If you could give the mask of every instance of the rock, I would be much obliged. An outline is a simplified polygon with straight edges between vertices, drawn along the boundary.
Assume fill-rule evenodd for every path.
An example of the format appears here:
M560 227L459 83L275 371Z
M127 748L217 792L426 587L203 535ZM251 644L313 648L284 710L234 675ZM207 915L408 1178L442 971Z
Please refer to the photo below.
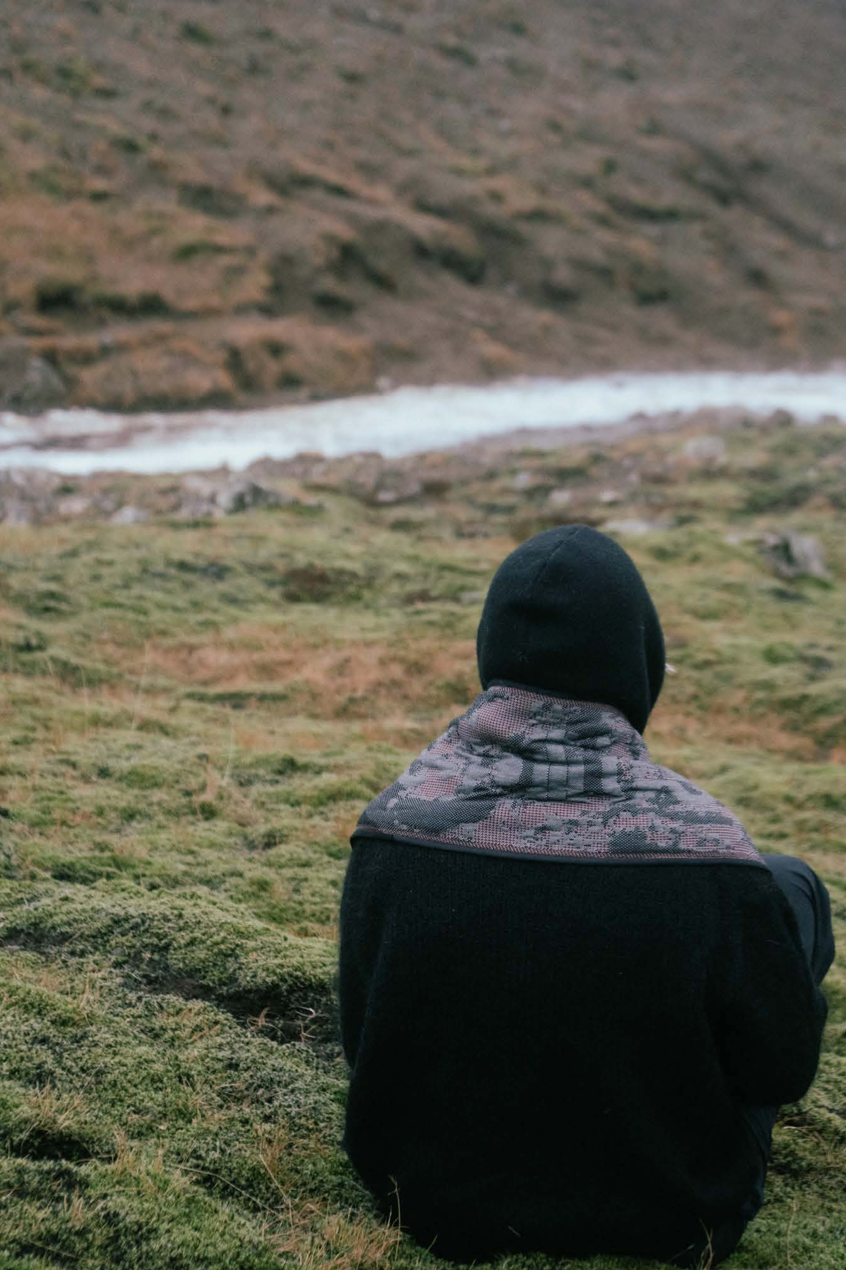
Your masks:
M475 605L483 602L485 598L486 592L481 590L468 590L460 593L458 597L459 603L466 605Z
M14 346L0 352L0 407L31 415L37 415L65 403L67 396L66 384L56 370L45 358L32 354L23 346Z
M111 517L122 505L122 496L120 492L112 488L105 488L97 492L94 497L94 505L99 515L105 517Z
M716 470L725 466L727 461L727 447L725 442L720 436L701 436L690 438L682 448L682 455L694 465L703 467L710 470Z
M111 523L117 525L131 525L144 522L148 520L150 515L146 510L128 504L122 507L112 514L110 518Z
M221 515L216 503L218 484L212 477L195 473L190 473L182 477L178 488L176 505L173 510L180 517L190 519Z
M673 527L672 522L665 520L657 520L651 521L643 519L633 518L629 519L613 519L605 522L600 526L604 533L617 533L629 536L637 536L654 532L665 531Z
M535 483L535 476L533 472L527 470L523 470L515 474L512 483L512 487L515 492L524 492L532 487Z
M422 482L412 474L388 470L378 477L377 486L370 495L364 494L364 501L372 502L378 505L389 505L401 502L415 501L423 496L424 491Z
M738 546L750 542L759 541L760 535L755 531L733 531L724 535L723 540L727 545L734 546Z
M243 474L222 476L196 473L188 473L180 482L176 515L189 518L216 517L241 513L256 508L298 504L299 500L292 496L281 494L260 484Z
M599 492L598 498L599 502L606 505L617 504L623 501L623 496L619 491L612 489L606 489Z
M426 496L427 492L435 495L449 487L447 473L433 473L426 484L416 465L410 466L388 461L376 452L363 452L330 461L324 460L312 465L302 478L308 486L344 493L370 506L389 506L398 503L416 501Z
M825 564L825 552L819 541L812 536L798 533L794 531L787 531L783 533L772 532L766 534L760 547L761 552L776 575L784 579L792 579L805 576L815 577L827 581L831 581L831 575Z
M572 502L573 494L571 490L563 487L553 489L549 492L546 502L547 508L551 510L560 510L569 506Z
M285 503L292 504L298 500L290 497L285 498L277 493L245 477L236 477L217 490L214 496L214 503L221 513L228 515L240 513L256 507L278 507Z
M34 524L37 519L35 508L19 499L0 505L0 522L9 526L28 526Z
M74 517L82 515L91 509L94 500L82 494L75 494L61 499L56 503L55 510L56 514L63 517Z
M62 479L54 473L39 469L11 468L0 474L0 520L7 525L25 526L39 523L54 513L56 493Z

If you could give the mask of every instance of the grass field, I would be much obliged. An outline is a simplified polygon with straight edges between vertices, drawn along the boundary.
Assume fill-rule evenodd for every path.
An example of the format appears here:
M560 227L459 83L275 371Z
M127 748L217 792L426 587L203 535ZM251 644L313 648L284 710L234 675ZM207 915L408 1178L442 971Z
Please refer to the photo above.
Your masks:
M439 1262L378 1220L338 1146L347 1078L336 1037L333 987L337 909L351 830L363 805L476 694L473 638L483 592L497 563L521 538L564 517L551 490L570 490L570 519L649 517L672 525L622 539L644 572L664 620L672 675L646 734L656 759L691 776L738 811L761 849L802 854L829 883L841 947L846 946L846 539L846 428L739 427L726 434L727 456L714 463L688 444L696 429L598 447L508 453L462 485L400 505L370 506L344 492L321 492L319 507L291 506L200 522L161 518L127 527L88 523L0 529L2 712L0 798L0 1270L253 1270L435 1267ZM728 1265L736 1270L843 1270L846 1228L846 976L841 955L827 982L831 1013L818 1080L802 1104L782 1110L765 1207ZM830 579L776 577L757 545L762 532L790 528L815 535L826 549ZM536 1270L563 1262L509 1257L499 1270ZM584 1270L618 1270L637 1263L597 1257Z

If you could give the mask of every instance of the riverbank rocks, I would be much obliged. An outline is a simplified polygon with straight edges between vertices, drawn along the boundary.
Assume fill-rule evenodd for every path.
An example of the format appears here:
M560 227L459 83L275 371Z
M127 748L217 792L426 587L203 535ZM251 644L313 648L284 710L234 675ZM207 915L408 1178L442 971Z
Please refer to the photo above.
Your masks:
M261 485L244 475L225 476L222 481L216 476L194 473L182 478L175 511L178 516L190 518L214 517L236 514L259 508L271 508L294 505L299 501L295 497L278 492Z
M63 477L39 470L17 469L0 476L0 518L8 524L39 524L63 520L110 521L118 525L140 525L145 518L212 519L264 509L293 509L313 515L355 500L378 518L380 512L407 506L409 512L383 519L391 528L416 525L418 515L435 505L443 506L443 532L458 535L487 533L490 524L505 523L518 539L558 523L583 523L628 536L664 532L705 520L714 505L740 498L726 546L759 545L771 568L781 577L829 576L817 541L794 529L774 529L769 513L777 503L808 514L843 508L844 427L840 424L825 430L803 429L813 461L805 463L796 486L796 446L790 433L783 437L784 453L770 447L771 479L755 482L746 475L772 439L764 425L759 436L739 424L731 435L725 430L725 450L712 446L714 418L703 421L701 450L689 444L700 437L684 421L649 438L631 429L608 445L607 430L585 429L558 436L556 448L541 448L532 432L519 431L507 437L390 459L372 451L333 457L307 451L285 459L262 458L236 473L226 467L167 476L100 471L84 477ZM95 466L100 448L127 445L134 437L130 419L116 421L114 433L91 435L91 450L85 457ZM703 483L701 468L688 469L692 455L718 462L727 457L718 482ZM183 440L192 440L191 418L174 421L175 459ZM139 420L141 430L160 427L156 418ZM43 438L45 424L38 422L31 429ZM804 492L806 483L814 492L813 503ZM812 518L801 529L815 529Z
M0 474L0 522L7 525L26 526L40 523L54 513L62 482L58 475L38 469L10 468Z
M682 448L682 456L691 467L703 469L708 472L717 472L722 470L726 467L728 459L728 449L725 441L722 437L713 435L691 437Z

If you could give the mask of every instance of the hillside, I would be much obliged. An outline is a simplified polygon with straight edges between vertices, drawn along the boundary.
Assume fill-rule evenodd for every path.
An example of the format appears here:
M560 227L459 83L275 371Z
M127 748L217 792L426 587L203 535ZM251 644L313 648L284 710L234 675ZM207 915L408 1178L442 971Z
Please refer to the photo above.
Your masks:
M609 442L604 433L555 448L380 462L372 456L259 464L250 475L266 489L263 508L212 500L225 474L178 479L113 475L55 482L42 524L1 524L0 742L0 1270L436 1270L444 1264L380 1222L339 1148L347 1073L337 1042L333 989L337 911L350 831L362 808L477 692L473 639L486 585L501 558L529 533L572 518L605 526L632 552L656 600L674 667L646 732L653 756L706 787L738 812L761 850L801 853L828 882L840 951L846 938L844 587L846 580L846 430L840 425L798 429L785 414L757 424L702 416L675 431ZM831 1009L818 1079L803 1103L781 1109L765 1206L725 1270L841 1270L846 1233L846 970L841 953L825 984ZM661 1270L606 1256L575 1263L509 1256L495 1270ZM826 558L798 571L784 545L791 532L815 539Z
M840 0L714 0L708 7L677 0L537 0L521 6L508 0L401 0L379 6L348 0L33 0L0 9L0 405L32 411L53 404L174 408L355 392L388 381L476 380L521 372L572 373L590 368L818 363L846 355L846 167L841 146L846 120L846 13Z

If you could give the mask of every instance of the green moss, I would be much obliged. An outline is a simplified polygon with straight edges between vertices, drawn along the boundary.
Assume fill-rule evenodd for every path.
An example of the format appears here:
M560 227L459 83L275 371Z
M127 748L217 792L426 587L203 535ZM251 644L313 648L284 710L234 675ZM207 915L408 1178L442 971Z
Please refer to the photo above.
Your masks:
M3 941L77 957L105 958L150 990L175 993L189 998L212 999L244 1021L263 1014L271 1028L280 1035L295 1034L303 1012L329 1016L334 950L327 942L296 938L247 916L224 900L213 900L191 891L160 897L130 885L97 881L93 886L58 890L44 886L35 891L20 887L11 889L0 932Z

